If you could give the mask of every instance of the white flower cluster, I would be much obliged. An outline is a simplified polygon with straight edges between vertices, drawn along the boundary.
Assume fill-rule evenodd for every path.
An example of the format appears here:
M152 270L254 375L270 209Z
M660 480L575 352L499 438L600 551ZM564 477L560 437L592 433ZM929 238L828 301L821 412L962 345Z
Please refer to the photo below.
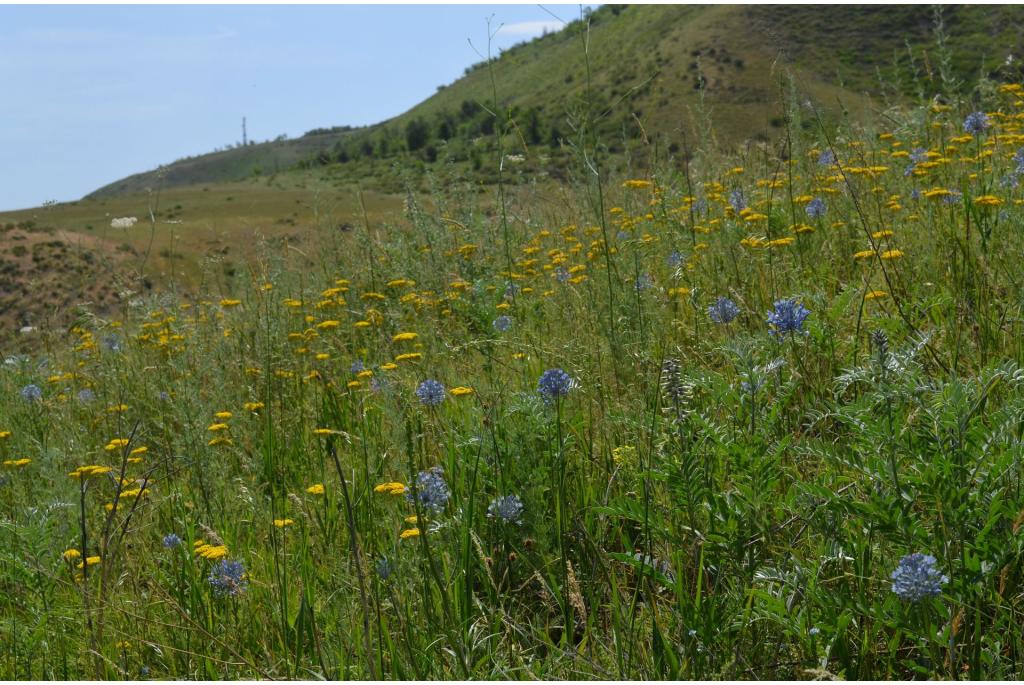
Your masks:
M138 220L136 217L122 217L120 218L114 218L111 222L111 228L120 229L128 229L133 227Z

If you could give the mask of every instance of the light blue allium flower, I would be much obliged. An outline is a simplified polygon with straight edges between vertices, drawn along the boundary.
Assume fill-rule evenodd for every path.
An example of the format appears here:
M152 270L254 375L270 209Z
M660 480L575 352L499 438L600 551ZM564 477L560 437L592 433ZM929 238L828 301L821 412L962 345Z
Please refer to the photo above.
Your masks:
M351 374L355 375L365 370L365 365L362 359L355 359L350 366L349 370Z
M963 126L965 132L975 135L982 133L992 125L986 113L980 111L976 111L968 115L965 120Z
M219 596L235 596L246 590L247 586L245 575L245 569L241 561L221 559L211 570L208 580L215 594Z
M382 580L387 581L390 577L393 570L393 566L387 557L379 557L375 563L375 569L378 575Z
M522 522L522 517L524 505L518 496L514 495L510 495L502 497L497 497L493 499L488 508L487 513L488 518L496 519L506 523L520 525Z
M727 324L731 322L740 314L740 310L736 304L729 298L724 296L720 296L713 305L709 306L707 310L709 316L713 322L721 324Z
M835 154L830 150L825 150L818 155L817 163L821 166L830 166L836 164L837 160Z
M676 250L669 254L666 260L667 265L671 268L677 268L682 265L683 261L683 256L681 252Z
M643 291L654 287L654 282L650 274L644 273L637 278L635 284L635 289L638 291Z
M90 389L86 388L78 392L76 396L78 401L82 403L90 403L96 399L95 393Z
M563 370L559 368L552 368L544 372L541 376L538 382L538 392L549 400L563 397L569 393L575 385L573 379Z
M28 402L36 402L41 401L43 394L41 389L34 384L30 384L22 388L20 392L21 397Z
M1015 173L1020 174L1024 174L1024 147L1018 149L1014 156L1012 157L1012 161L1016 164L1016 168Z
M741 189L734 189L729 196L729 204L737 214L747 207L746 199Z
M820 198L815 198L807 204L805 209L806 213L810 218L815 219L822 217L826 212L827 208L825 202Z
M567 282L571 277L570 272L563 266L558 266L555 271L555 277L558 282L563 284Z
M121 338L115 333L108 333L102 338L101 342L104 348L112 352L121 352L123 348Z
M509 330L513 324L512 318L506 315L501 315L494 320L492 324L494 329L499 333L503 333Z
M420 401L427 406L434 406L439 404L445 400L446 396L446 392L444 387L438 380L428 379L420 383L415 392Z
M450 490L444 479L441 467L434 466L429 470L420 472L417 476L415 483L415 497L413 488L407 488L406 499L411 504L415 504L418 500L420 507L429 512L435 514L442 513L450 497Z
M796 334L801 332L804 322L811 312L794 299L776 300L773 311L768 313L767 321L776 336L780 337L788 333Z
M162 543L165 548L174 548L180 545L182 542L181 538L177 534L173 533L170 533L162 538Z
M902 558L897 567L891 574L892 586L892 591L905 601L917 602L925 598L941 595L941 586L950 580L938 571L935 557L919 553L913 553Z

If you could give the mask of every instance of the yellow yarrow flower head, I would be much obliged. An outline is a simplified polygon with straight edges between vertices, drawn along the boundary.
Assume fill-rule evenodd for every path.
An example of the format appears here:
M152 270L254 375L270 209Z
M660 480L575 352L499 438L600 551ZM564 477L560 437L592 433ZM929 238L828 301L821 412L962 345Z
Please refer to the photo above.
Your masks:
M95 465L87 465L79 467L74 471L68 474L72 478L83 480L109 473L113 469L110 467Z
M405 485L399 482L387 482L378 485L374 488L374 492L379 493L385 493L395 495L400 495L405 493L406 487Z
M200 540L195 546L194 553L200 557L209 560L216 560L225 557L228 552L226 545L210 545Z
M612 456L615 463L621 466L634 464L637 460L637 450L635 446L629 445L625 445L614 448L612 451Z

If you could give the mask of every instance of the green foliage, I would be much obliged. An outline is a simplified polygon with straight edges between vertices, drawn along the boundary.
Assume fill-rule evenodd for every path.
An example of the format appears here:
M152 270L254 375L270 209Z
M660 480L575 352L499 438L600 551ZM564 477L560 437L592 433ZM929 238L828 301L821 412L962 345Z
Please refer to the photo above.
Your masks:
M537 182L502 136L545 137L541 109L509 108L507 118L467 104L446 110L448 130L491 124L494 143L474 158L500 185L492 199L447 156L426 113L414 128L433 167L395 169L406 202L379 231L364 222L341 233L325 222L315 261L265 247L253 262L210 260L201 298L133 295L115 317L83 313L73 327L43 331L37 348L0 366L0 674L10 678L741 679L1019 678L1022 670L1024 351L1021 342L1019 188L1003 179L1016 176L1021 86L989 88L983 101L992 128L964 135L964 109L929 102L891 112L889 130L827 124L792 94L779 142L726 153L704 139L683 162L666 161L650 138L629 155L650 160L651 174L609 172L595 81L586 77L567 143L575 161L563 183ZM916 603L896 595L890 576L904 556L930 554L944 581ZM566 393L541 393L541 374L559 367L574 381ZM373 155L409 142L409 127L396 125L374 143ZM643 14L631 6L595 13L596 28ZM444 399L428 405L417 391L428 378L446 387ZM805 322L784 319L791 297L811 312ZM524 508L497 506L514 494ZM726 317L719 296L736 304Z

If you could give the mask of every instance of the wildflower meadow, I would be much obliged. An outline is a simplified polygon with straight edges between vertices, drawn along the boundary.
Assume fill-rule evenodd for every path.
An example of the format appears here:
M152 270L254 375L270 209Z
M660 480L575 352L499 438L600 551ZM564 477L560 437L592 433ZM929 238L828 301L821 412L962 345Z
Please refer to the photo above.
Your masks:
M1024 85L986 83L975 101L952 99L890 108L876 124L824 123L814 107L792 101L781 139L726 153L700 143L641 172L612 164L583 122L575 151L581 162L565 180L503 178L496 189L442 164L430 172L429 193L409 191L403 214L342 233L324 225L314 268L297 268L286 253L269 251L227 280L211 278L201 296L135 295L110 317L82 308L73 327L39 332L31 349L6 355L0 366L0 677L15 679L475 679L1018 678L1024 661L1024 460L1024 188Z

